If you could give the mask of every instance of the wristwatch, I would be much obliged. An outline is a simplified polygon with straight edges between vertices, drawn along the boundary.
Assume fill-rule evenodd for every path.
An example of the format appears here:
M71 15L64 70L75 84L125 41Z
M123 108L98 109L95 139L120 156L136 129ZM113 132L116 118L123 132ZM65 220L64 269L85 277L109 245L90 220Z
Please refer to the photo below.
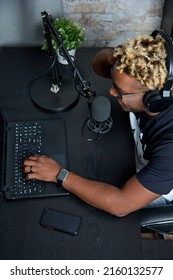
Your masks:
M67 178L70 172L68 170L64 168L62 168L57 176L57 181L62 182L64 182Z

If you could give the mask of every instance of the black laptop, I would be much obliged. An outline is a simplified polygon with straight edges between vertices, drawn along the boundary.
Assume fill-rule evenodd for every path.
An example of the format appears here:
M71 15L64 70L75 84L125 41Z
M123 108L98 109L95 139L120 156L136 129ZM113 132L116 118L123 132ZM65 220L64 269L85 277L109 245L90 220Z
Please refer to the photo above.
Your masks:
M34 179L26 180L23 170L23 163L26 158L31 155L42 154L47 155L52 157L64 167L67 167L66 137L65 132L65 125L63 119L43 120L13 122L7 122L4 117L3 113L0 109L0 185L0 192L2 196L8 199L18 199L42 197L62 196L70 194L60 186L54 183L49 183Z

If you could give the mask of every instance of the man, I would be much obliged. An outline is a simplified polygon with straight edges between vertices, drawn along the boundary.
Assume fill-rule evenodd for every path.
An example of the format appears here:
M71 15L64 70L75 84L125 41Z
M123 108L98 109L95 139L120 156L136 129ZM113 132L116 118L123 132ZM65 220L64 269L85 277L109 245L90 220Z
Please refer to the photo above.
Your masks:
M150 90L162 89L168 77L168 72L166 66L166 55L165 42L161 36L157 35L156 37L148 36L138 37L129 41L125 44L114 49L104 49L97 53L93 61L93 70L99 75L113 80L113 85L110 89L110 94L115 97L124 111L137 113L137 120L140 125L140 133L142 146L144 149L145 162L139 171L127 181L121 189L106 183L93 181L83 178L72 172L64 171L60 165L51 158L46 156L30 156L24 163L24 170L28 179L34 178L47 181L57 182L57 178L63 180L62 185L67 190L93 206L120 217L124 216L147 205L161 196L170 192L173 186L173 106L170 106L162 112L150 112L143 102L145 94ZM31 165L33 173L29 173Z

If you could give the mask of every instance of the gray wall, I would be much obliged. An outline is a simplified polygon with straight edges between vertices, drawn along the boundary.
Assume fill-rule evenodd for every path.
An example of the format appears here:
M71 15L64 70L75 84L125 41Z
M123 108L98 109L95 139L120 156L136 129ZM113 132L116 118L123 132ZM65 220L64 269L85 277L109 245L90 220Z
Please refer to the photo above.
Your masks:
M0 46L21 46L25 45L29 46L42 44L44 36L43 35L43 26L42 22L41 11L45 11L49 13L54 17L58 17L63 15L62 2L61 0L0 0Z

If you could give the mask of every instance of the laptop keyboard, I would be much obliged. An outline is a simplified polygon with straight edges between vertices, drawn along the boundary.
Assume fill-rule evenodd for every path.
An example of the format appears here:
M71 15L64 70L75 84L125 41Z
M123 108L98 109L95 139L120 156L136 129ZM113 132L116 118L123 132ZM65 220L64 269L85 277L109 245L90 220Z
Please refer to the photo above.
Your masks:
M44 192L44 183L41 181L33 179L29 180L28 181L25 177L26 174L23 171L23 163L25 159L29 156L34 155L39 155L44 153L43 148L43 134L42 123L40 122L33 122L35 121L27 123L28 122L21 123L17 123L16 126L15 149L15 179L14 186L13 190L10 190L13 192L14 196L32 196L32 194L40 194Z

